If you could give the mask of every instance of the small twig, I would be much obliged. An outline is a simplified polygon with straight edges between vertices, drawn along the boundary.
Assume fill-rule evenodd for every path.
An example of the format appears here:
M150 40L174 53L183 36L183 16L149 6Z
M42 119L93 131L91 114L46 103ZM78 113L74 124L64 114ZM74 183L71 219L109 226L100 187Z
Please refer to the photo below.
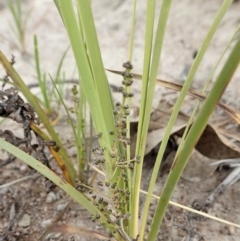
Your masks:
M8 187L17 183L19 183L29 179L33 179L38 177L42 175L39 174L35 174L37 175L31 175L21 178L5 184L1 185L0 184L0 189L2 189Z
M240 178L240 167L235 167L232 172L225 178L223 182L222 181L215 190L207 197L206 202L209 205L213 202L216 197L220 194L229 186L233 184L239 180Z
M79 80L75 79L71 79L69 80L59 81L59 83L70 84L79 84ZM30 89L33 88L35 88L39 87L39 83L33 83L26 86ZM116 86L112 84L110 84L110 86L114 92L118 92L118 89L120 89ZM58 84L57 82L56 84Z
M121 218L120 221L120 228L118 228L118 230L122 237L127 241L132 241L128 235L126 233L123 227L123 218Z

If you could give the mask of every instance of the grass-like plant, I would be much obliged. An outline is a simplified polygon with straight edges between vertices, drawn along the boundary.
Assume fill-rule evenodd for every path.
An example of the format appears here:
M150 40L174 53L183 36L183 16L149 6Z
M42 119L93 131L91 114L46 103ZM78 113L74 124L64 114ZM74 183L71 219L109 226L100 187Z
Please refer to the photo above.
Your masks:
M44 108L47 114L51 115L53 111L53 105L50 104L54 101L54 96L57 101L59 104L58 97L59 95L56 94L55 89L51 83L51 82L47 80L47 75L44 71L44 73L41 72L40 63L40 59L38 47L38 42L36 34L34 37L34 53L36 69L38 85L39 85L41 93L43 100L39 100ZM65 59L68 49L67 47L67 49L63 54L58 65L58 67L55 76L52 80L53 84L58 85L58 87L61 93L60 93L63 97L63 77L61 80L61 71L64 59Z
M31 13L31 8L24 16L22 9L22 1L20 0L7 0L8 6L13 18L14 24L12 27L14 33L20 44L21 50L23 54L26 50L25 41L25 33L26 25Z
M134 27L134 23L137 1L133 1L132 27L131 29L128 60L122 66L126 69L123 73L123 84L120 88L122 95L122 102L113 103L111 93L102 60L90 3L88 0L76 0L77 14L75 14L73 1L54 0L61 16L68 35L78 70L80 91L75 93L79 99L76 113L77 117L77 125L71 124L73 132L78 148L84 143L84 132L82 123L86 115L82 110L86 103L88 103L99 146L92 148L91 153L95 156L94 163L91 167L98 173L102 174L103 178L94 183L95 178L90 182L85 182L77 175L72 163L69 159L65 150L39 105L26 88L22 81L6 58L0 52L0 60L8 74L30 103L35 108L38 115L48 131L52 139L56 141L62 148L61 156L69 174L68 183L63 180L45 166L32 157L0 138L0 146L35 169L56 184L75 200L83 206L92 214L91 219L105 226L109 233L118 240L143 240L147 237L149 241L156 240L157 235L172 194L194 147L201 135L224 90L229 82L240 61L240 40L237 40L230 54L198 114L191 126L183 138L157 205L151 225L149 234L146 234L146 224L150 202L165 149L181 106L206 51L221 21L233 1L225 0L219 10L201 46L192 66L175 105L156 159L147 194L140 225L139 221L139 200L146 141L154 93L166 27L172 0L163 0L160 13L158 19L156 33L154 32L156 0L147 0L147 9L141 97L136 149L134 158L130 159L130 132L129 103L133 95L131 91L132 77L132 58ZM80 161L83 155L82 151L78 149L77 156L80 169L84 170L85 164ZM99 193L98 186L105 186L107 193ZM76 176L76 189L71 185Z

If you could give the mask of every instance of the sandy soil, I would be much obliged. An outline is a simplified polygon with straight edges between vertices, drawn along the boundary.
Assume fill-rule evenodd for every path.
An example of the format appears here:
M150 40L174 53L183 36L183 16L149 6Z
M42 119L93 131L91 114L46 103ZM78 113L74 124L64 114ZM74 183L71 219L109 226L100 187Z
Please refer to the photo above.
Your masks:
M11 28L12 18L4 0L0 0L0 16L1 20L0 31L0 49L9 59L12 54L16 57L15 67L24 80L28 84L37 82L34 61L33 48L33 34L37 35L38 39L42 70L54 76L61 57L68 46L69 42L59 15L52 1L47 0L37 1L23 0L24 12L32 11L26 29L26 53L22 54L19 44ZM0 188L0 240L38 240L49 224L57 218L69 200L61 190L57 189L50 192L45 188L46 180L40 176L7 188ZM217 11L223 1L217 0L212 1L182 0L173 2L166 35L159 73L159 77L173 81L183 82L183 72L192 62L193 51L198 50ZM127 60L129 29L131 13L131 1L92 0L92 2L103 60L106 68L121 70L122 63ZM209 240L230 241L239 240L240 230L211 220L201 220L180 209L170 206L164 222L164 226L159 234L158 239L163 241L172 240ZM201 87L240 22L240 1L233 3L216 34L195 78L194 87ZM191 207L193 200L204 200L228 173L227 169L213 174L200 183L181 179L172 200ZM240 194L239 183L236 183L221 194L207 212L235 223L240 224L240 217L239 202ZM139 1L136 23L136 29L134 45L134 56L133 60L134 72L141 73L144 41L145 1ZM69 209L60 220L60 224L71 224L101 232L103 231L88 220L88 213L72 202ZM4 184L28 175L36 174L20 161L16 161L0 169L0 185ZM240 110L239 80L240 76L240 69L234 76L227 90L227 102ZM199 154L195 153L188 168L189 172L193 171L199 175L207 169L207 160ZM77 73L72 54L70 50L64 62L63 69L66 75L66 79L77 78ZM91 237L80 237L76 235L63 235L59 233L51 233L43 240L96 240ZM166 178L166 172L159 179L155 190L158 195ZM110 83L116 85L120 84L121 79L112 74L108 74ZM158 88L156 92L155 105L166 90ZM17 133L19 126L13 126L12 122L5 122L0 128L1 129L11 126ZM151 167L144 169L144 180L148 180ZM137 93L140 89L140 83L136 82L133 87ZM63 129L67 127L61 120L57 128ZM161 1L157 1L157 15L159 12ZM14 220L12 227L8 229L11 220ZM155 200L150 212L154 212ZM39 93L39 89L35 88L33 93ZM28 223L21 224L22 220ZM134 101L138 104L138 98ZM3 70L0 75L4 76Z

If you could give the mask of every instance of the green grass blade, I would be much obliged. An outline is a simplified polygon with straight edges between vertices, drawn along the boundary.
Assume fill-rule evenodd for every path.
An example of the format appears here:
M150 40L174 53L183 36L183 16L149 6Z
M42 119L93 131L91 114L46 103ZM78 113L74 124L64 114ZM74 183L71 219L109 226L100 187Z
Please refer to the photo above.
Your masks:
M175 157L174 161L166 182L155 212L154 218L153 218L150 232L148 237L148 241L155 240L161 223L167 207L171 196L180 177L185 167L194 147L199 139L206 126L208 121L218 102L220 98L231 78L238 66L240 62L240 40L238 40L231 53L216 81L211 91L207 97L195 121L190 129L179 155Z
M108 82L103 64L101 56L100 49L96 32L94 21L90 4L90 1L77 0L78 11L81 21L81 25L83 28L84 36L86 40L86 44L88 53L89 54L89 58L91 65L93 77L95 83L101 106L102 110L104 114L105 125L109 128L109 131L115 131L114 119L113 112L112 98ZM113 143L114 137L111 136L111 143Z
M34 53L36 69L37 77L38 81L42 96L43 96L44 107L48 110L46 111L50 111L50 106L49 99L47 91L46 81L46 77L42 76L40 65L39 57L38 44L37 37L38 36L34 35Z
M100 145L104 148L106 148L105 156L106 160L106 166L107 174L108 178L112 179L112 174L114 170L112 167L112 163L108 154L111 150L113 140L112 136L110 137L109 131L111 131L111 126L113 125L107 126L105 119L105 109L102 109L102 101L100 101L100 98L104 98L106 97L99 94L99 90L96 86L95 74L91 65L92 64L89 60L88 51L91 50L86 50L85 45L86 40L82 38L81 32L74 11L72 3L69 1L58 0L60 9L65 25L70 41L71 45L75 58L77 66L80 79L80 87L83 88L87 101L89 105L91 114L93 119L94 126L97 133L103 133L102 138L99 139ZM83 15L86 17L92 17L92 15L87 16ZM88 2L87 0L83 2ZM110 91L108 87L108 91Z
M58 65L57 71L55 76L55 80L58 79L59 79L61 70L62 68L63 63L65 59L67 53L70 47L69 45L66 50L64 52L61 59L60 60L59 64Z
M68 51L70 47L70 45L64 52L59 62L57 70L55 76L54 80L53 80L55 84L60 84L59 82L60 78L60 75L64 60ZM52 88L52 90L49 95L50 97L49 96L50 102L54 93L54 89L55 89L57 88ZM60 92L59 90L59 93L56 95L59 96Z
M131 62L132 62L133 50L133 46L134 38L135 28L136 14L137 0L133 0L133 5L131 24L131 28L129 42L128 56L128 60Z
M131 29L130 33L129 42L128 59L130 63L132 63L133 53L133 47L135 28L136 14L137 0L133 0L133 6L131 24ZM133 202L132 197L133 197L132 192L132 171L128 169L127 171L128 179L128 185L130 193L129 208L129 213L133 213L132 200ZM130 116L127 116L126 125L127 132L126 137L130 139L131 138L130 127ZM130 160L131 158L131 154L130 145L128 145L126 149L126 156L127 160ZM133 229L133 220L131 217L129 220L129 234L132 234L133 232L132 227ZM126 105L130 106L130 99L129 97L126 101ZM129 86L127 90L130 94L131 90L131 86Z
M62 14L60 9L59 0L54 0L54 2L62 19L62 20L64 24L64 18L63 20Z
M77 149L78 147L78 158L79 174L80 178L84 173L84 169L86 165L86 158L84 148L85 150L85 141L86 123L85 125L86 119L86 98L83 90L81 88L80 90L80 97L81 97L78 104L77 123L77 128L78 144Z
M17 10L17 6L15 6L15 2L14 4L12 0L8 0L8 6L12 14L13 18L16 28L16 35L20 41L21 37L21 25L20 25L21 23L19 13Z
M69 1L58 0L62 16L64 20L66 29L68 33L73 52L75 57L81 81L81 86L83 86L92 114L96 118L93 118L94 125L97 131L97 132L101 132L106 133L106 127L104 123L103 112L102 114L101 108L100 101L97 93L90 66L89 66L87 54L85 50L83 40L81 36L74 12L72 3ZM110 147L110 140L106 140L109 145ZM95 119L98 118L98 121Z
M14 30L15 34L21 45L23 52L25 52L25 36L24 31L26 23L25 22L22 17L22 10L21 1L19 0L8 0L7 3L8 3L8 7L12 15L15 27Z
M149 77L150 65L152 45L154 22L156 0L148 0L147 5L147 13L145 31L145 41L144 52L143 71L142 84L141 97L140 108L138 128L138 132L136 148L136 154L138 155L140 151L140 141L142 137L142 133L144 117L145 113L145 108L147 96L148 82ZM132 229L131 237L136 237L138 233L138 221L139 209L138 211L140 181L141 175L141 166L138 165L134 170L133 183L131 187L131 194L133 195L132 200L132 208L133 206L132 215ZM143 161L143 157L141 157L141 161Z
M142 118L140 129L138 126L138 132L139 130L137 141L137 147L136 154L141 156L142 162L136 166L136 172L134 186L135 191L134 198L134 202L133 206L135 207L134 212L134 218L136 219L138 214L140 185L142 173L143 157L144 157L145 147L146 142L149 123L150 120L151 108L154 95L155 87L159 66L162 49L165 31L172 0L164 0L162 4L158 23L156 36L154 46L152 53L152 60L149 75L148 83L145 87L147 91L146 96L145 105L140 107L140 109L143 108L144 114L139 118ZM148 219L147 218L147 211L143 215L141 231L140 232L140 240L142 239L146 221L144 218Z

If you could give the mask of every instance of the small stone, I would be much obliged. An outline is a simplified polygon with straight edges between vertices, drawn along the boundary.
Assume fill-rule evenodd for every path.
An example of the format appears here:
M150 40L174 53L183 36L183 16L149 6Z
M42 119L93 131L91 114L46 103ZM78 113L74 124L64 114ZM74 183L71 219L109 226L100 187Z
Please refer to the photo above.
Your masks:
M52 220L50 219L46 220L43 220L41 223L42 228L46 228L52 224Z
M234 235L235 231L235 227L233 226L227 226L227 228L229 235Z
M56 200L56 197L55 193L51 192L49 192L46 199L46 203L51 203Z
M47 240L51 240L51 239L53 235L54 234L51 233L47 234L48 235L44 238Z
M8 188L6 187L1 189L0 190L0 194L4 195L8 192Z
M18 223L19 228L20 227L24 227L24 228L29 226L31 221L30 216L28 214L24 214L20 221Z
M63 208L65 208L67 204L65 203L61 203L63 204L58 204L57 207L57 211L61 211L65 209Z
M47 197L46 196L46 192L40 192L39 194L41 198Z
M58 240L62 234L60 233L56 233L54 236L54 238Z
M45 239L46 240L59 240L59 238L60 238L62 234L60 233L52 234L54 233L51 233L47 234L47 235Z
M23 164L24 165L19 166L21 167L19 168L22 173L26 172L26 171L28 168L28 166Z
M62 195L61 192L58 191L56 194L56 200L60 200Z
M47 197L45 202L49 204L53 202L53 200L51 196L47 196Z

